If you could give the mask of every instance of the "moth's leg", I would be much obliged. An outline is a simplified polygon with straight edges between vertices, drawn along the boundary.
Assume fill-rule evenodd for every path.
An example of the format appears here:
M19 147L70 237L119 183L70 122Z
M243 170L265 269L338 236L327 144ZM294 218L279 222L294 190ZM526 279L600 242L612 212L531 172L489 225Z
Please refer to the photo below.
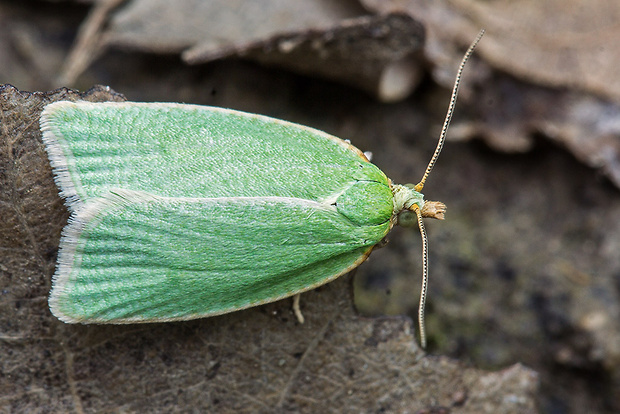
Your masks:
M295 315L297 319L300 324L303 324L305 320L302 313L300 309L300 298L301 294L299 293L293 296L293 310Z

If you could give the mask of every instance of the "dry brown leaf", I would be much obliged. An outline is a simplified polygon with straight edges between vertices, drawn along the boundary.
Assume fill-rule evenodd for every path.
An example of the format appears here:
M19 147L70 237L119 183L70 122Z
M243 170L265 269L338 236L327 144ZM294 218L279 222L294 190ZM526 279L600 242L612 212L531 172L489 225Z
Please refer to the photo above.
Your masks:
M355 0L335 2L328 0L271 0L259 2L220 0L216 1L188 0L134 0L113 12L119 0L107 0L98 3L82 27L81 34L60 79L63 84L71 83L105 49L127 49L157 53L183 53L183 59L190 64L204 63L219 59L239 56L306 74L328 78L360 88L375 95L383 101L398 101L408 96L420 80L419 64L412 57L421 47L424 37L423 27L407 14L368 16ZM105 14L111 14L109 27L102 30Z
M620 102L620 79L617 75L617 69L620 58L620 25L617 20L620 15L620 3L613 0L596 0L592 1L574 0L548 0L543 3L536 0L504 0L489 2L468 0L361 0L365 6L377 12L406 11L424 23L428 30L428 41L427 52L433 61L438 62L457 44L465 45L483 27L487 33L477 52L493 66L526 81L546 86L561 87L588 92Z
M177 53L199 44L215 53L220 50L269 38L277 34L297 32L310 29L326 29L335 26L342 20L360 16L364 12L356 1L348 0L335 2L328 0L307 1L299 0L269 0L257 2L250 2L243 0L179 0L172 2L161 0L131 0L112 17L109 28L105 35L108 44L124 47L130 47L138 50L165 53Z
M328 78L365 90L385 102L399 101L407 97L418 83L421 75L418 63L412 55L422 47L424 36L423 27L406 14L387 14L378 16L365 16L342 20L335 26L321 30L311 29L289 33L277 33L266 39L252 40L244 39L227 47L220 46L215 47L210 43L204 46L199 45L186 51L182 56L188 63L200 63L231 56L241 56L269 65L283 67L300 73Z

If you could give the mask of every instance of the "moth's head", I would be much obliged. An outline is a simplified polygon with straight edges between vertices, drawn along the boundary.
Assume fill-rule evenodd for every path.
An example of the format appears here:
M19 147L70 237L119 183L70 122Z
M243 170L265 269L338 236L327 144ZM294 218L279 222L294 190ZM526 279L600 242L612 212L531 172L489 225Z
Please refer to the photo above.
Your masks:
M423 194L417 191L415 185L411 184L394 185L393 189L394 195L394 211L397 219L396 224L406 227L414 227L418 226L418 220L416 210L419 210L423 218L433 218L443 220L445 216L446 207L443 203L435 201L425 201Z
M445 219L446 206L444 203L436 201L425 201L421 210L422 218L432 218L441 220ZM404 227L414 227L418 226L418 222L416 212L413 210L402 210L397 217L397 224Z

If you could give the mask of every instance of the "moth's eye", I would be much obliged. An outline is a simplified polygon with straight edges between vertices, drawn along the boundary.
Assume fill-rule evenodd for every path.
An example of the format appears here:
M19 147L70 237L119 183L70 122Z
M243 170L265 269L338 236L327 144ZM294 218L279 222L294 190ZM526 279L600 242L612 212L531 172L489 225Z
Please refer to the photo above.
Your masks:
M397 224L404 227L417 227L417 216L415 212L407 210L404 210L398 214Z

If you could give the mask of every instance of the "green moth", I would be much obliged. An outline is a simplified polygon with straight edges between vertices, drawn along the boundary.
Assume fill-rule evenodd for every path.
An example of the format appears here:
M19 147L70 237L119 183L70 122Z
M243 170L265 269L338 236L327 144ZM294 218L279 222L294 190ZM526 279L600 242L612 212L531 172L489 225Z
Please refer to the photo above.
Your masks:
M360 150L340 139L311 128L263 116L219 108L171 103L121 103L57 102L46 106L41 117L43 139L60 192L72 214L61 238L58 263L49 300L52 314L67 323L134 323L185 320L217 315L268 303L313 289L346 273L361 264L396 224L419 224L424 239L424 285L420 307L421 338L424 345L423 313L427 271L426 240L422 217L442 218L446 207L438 202L425 202L420 191L441 149L458 87L458 76L449 113L436 153L419 185L394 185Z

